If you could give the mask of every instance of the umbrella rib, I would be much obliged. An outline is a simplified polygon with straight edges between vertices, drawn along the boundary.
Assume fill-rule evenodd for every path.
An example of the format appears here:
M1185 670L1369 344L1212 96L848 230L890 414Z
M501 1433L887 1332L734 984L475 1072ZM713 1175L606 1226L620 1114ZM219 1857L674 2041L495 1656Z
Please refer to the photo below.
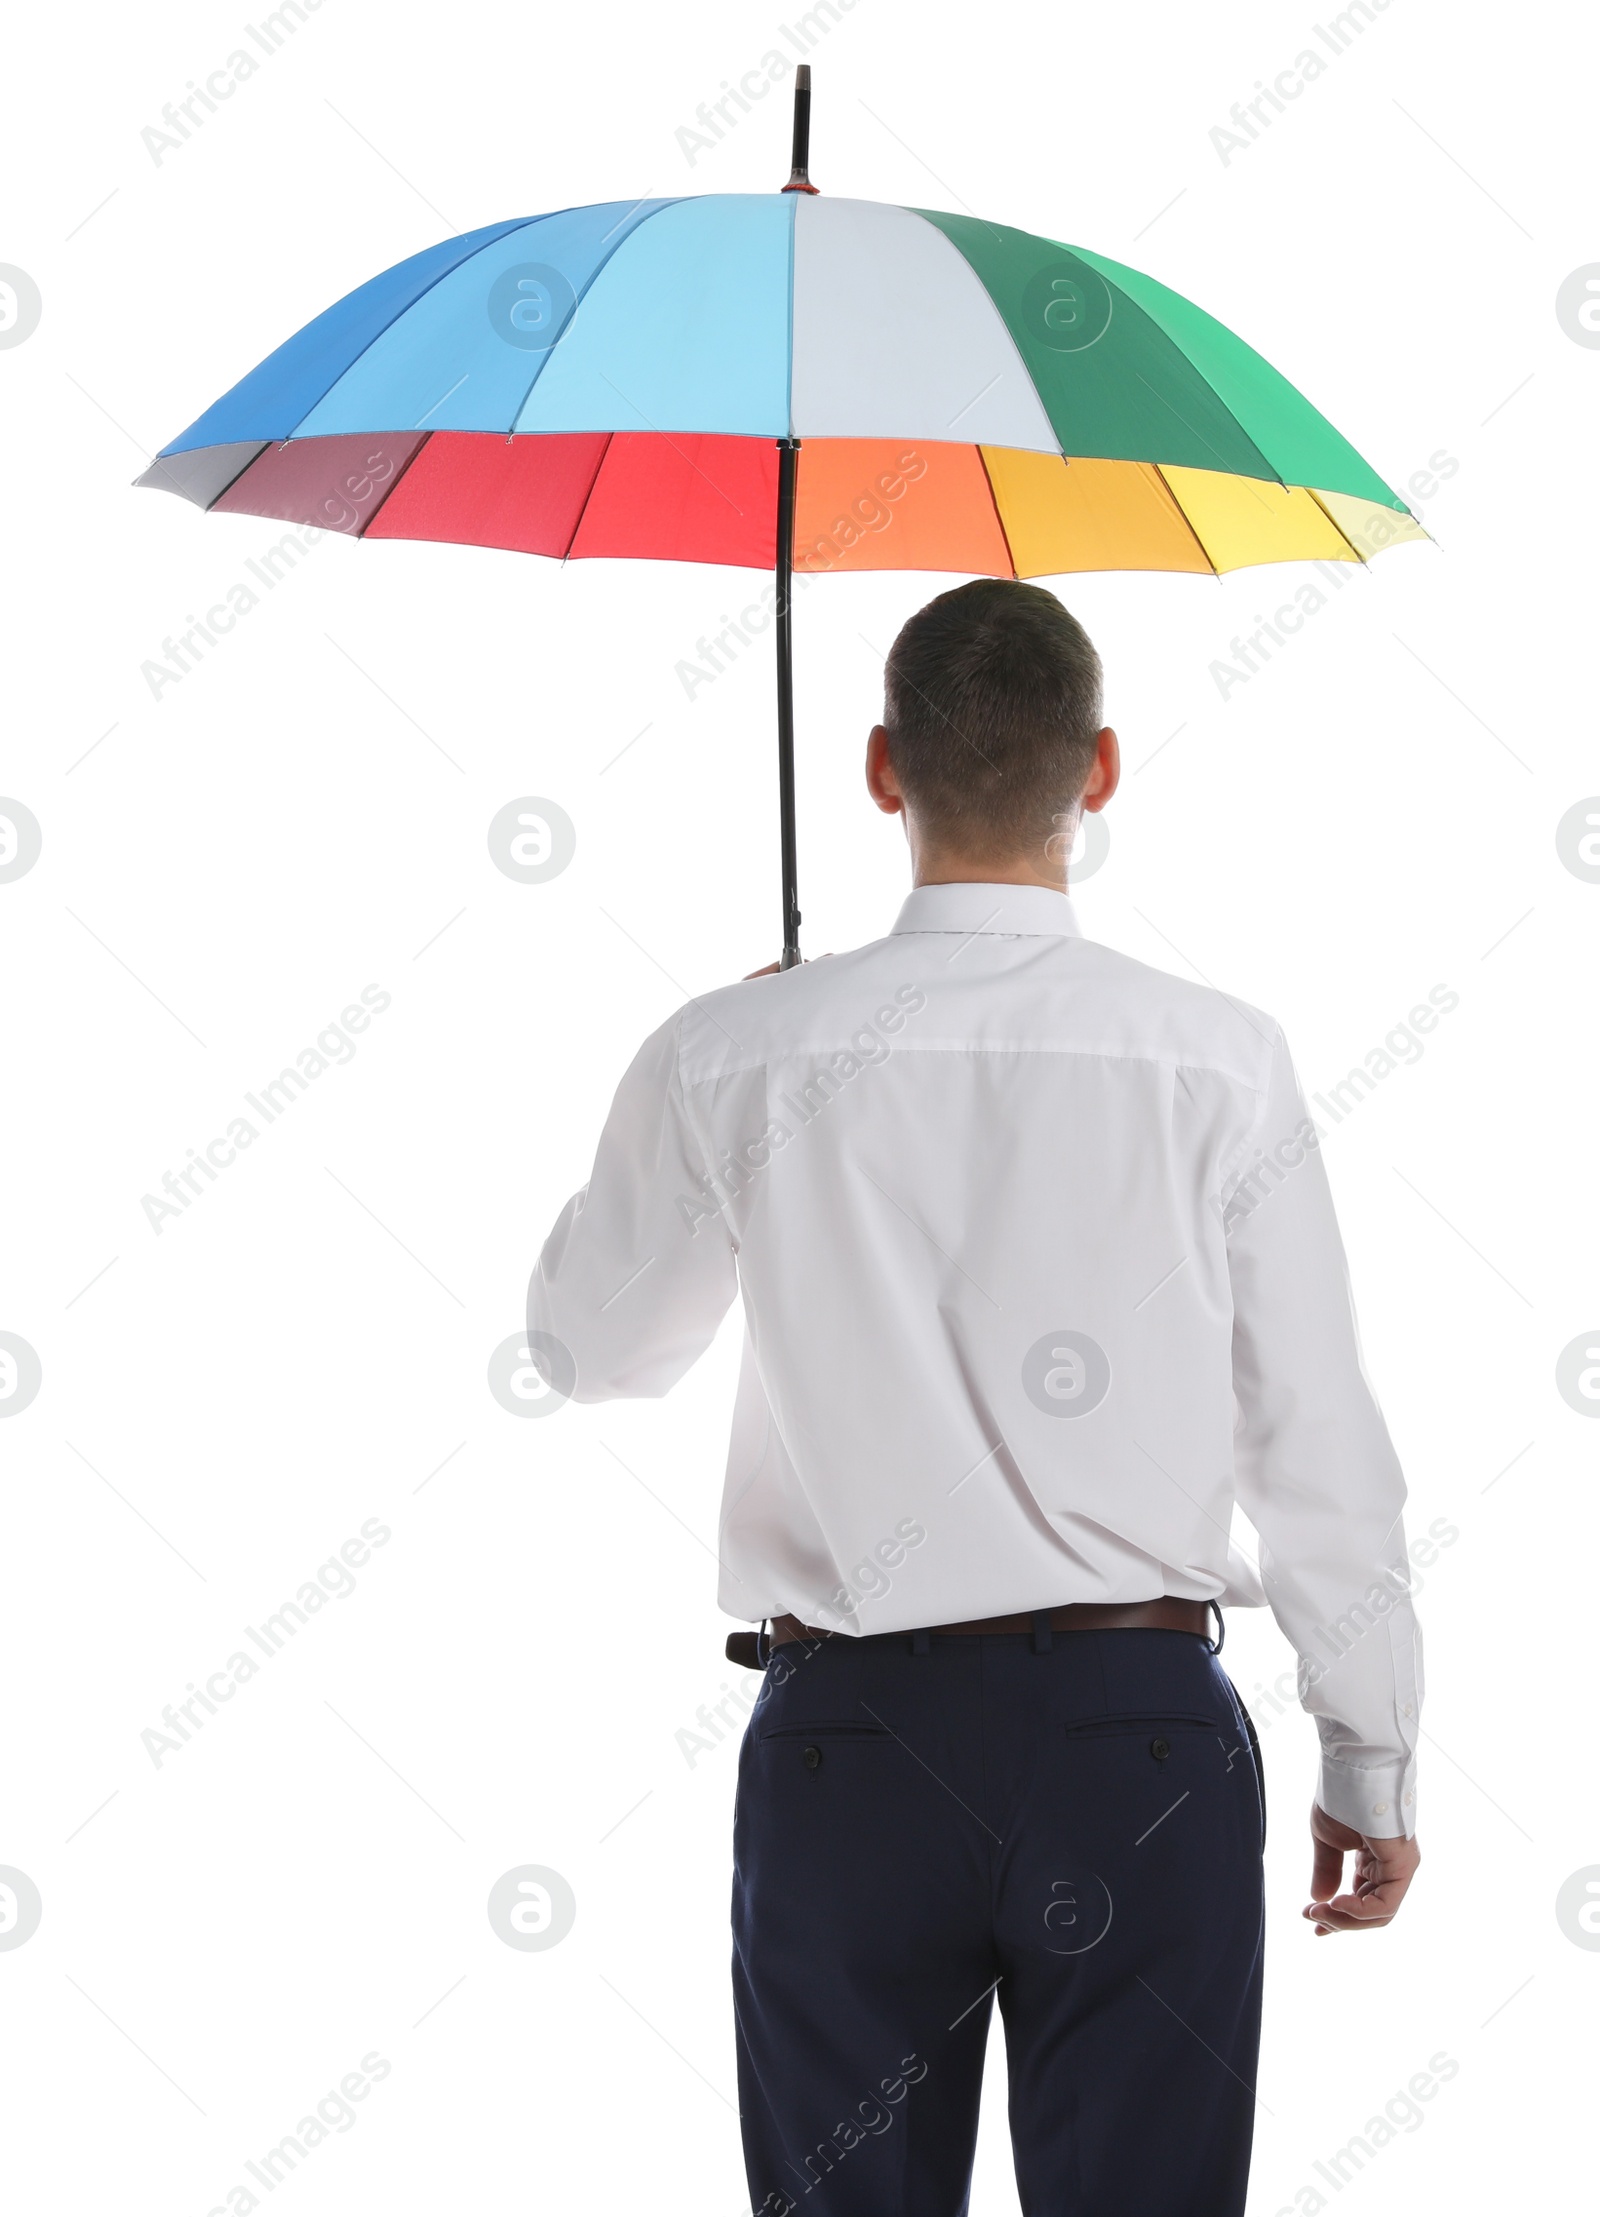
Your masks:
M743 520L746 513L687 452L675 442L672 436L654 423L605 371L599 373L624 402L639 416L653 435L662 439L724 499ZM687 433L683 436L720 436L717 434Z
M571 557L571 553L597 484L612 442L616 434L608 431L604 436L604 443L597 458L594 471L573 525L571 533L561 556L564 565Z
M1244 472L1226 469L1224 457L1199 427L1190 422L1181 411L1136 369L1134 374L1157 401L1171 413L1187 432L1207 446L1219 465L1223 465L1220 473L1240 478L1246 484L1262 482L1251 478ZM1201 381L1213 395L1245 441L1271 472L1270 479L1264 481L1276 482L1284 489L1288 489L1280 474L1271 468L1267 458L1239 420L1215 392L1215 388L1202 378ZM1188 357L1179 350L1180 359L1192 370ZM1269 505L1262 501L1264 508ZM1201 374L1195 371L1197 378Z
M424 433L412 453L399 467L382 497L374 506L354 537L365 538L373 520L383 509L404 477L430 441L433 435Z
M989 472L986 456L981 442L975 442L975 449L984 475L997 525L1010 562L1012 579L1020 578L1020 574L1017 568L1015 552L1012 547L1000 509L992 478Z
M254 450L226 482L211 497L204 505L202 513L209 512L255 462L273 441L218 442L219 447L223 444L236 444L253 446ZM190 496L182 494L178 479L163 465L170 460L176 460L179 456L162 454L155 455L150 464L150 469L159 469L170 484L170 488L186 499ZM215 450L209 447L181 450L185 453L205 453ZM136 486L145 481L142 477L131 482Z
M202 507L202 513L208 512L253 464L273 441L247 441L217 442L215 446L179 450L184 454L202 454L220 450L223 445L232 444L254 447L254 451L235 471L225 484L219 487L203 505L195 499L190 503ZM148 480L150 470L159 470L169 489L180 497L190 499L173 472L164 466L168 461L179 459L178 454L169 455L164 450L149 459L148 470L129 483L136 489Z
M1212 577L1220 579L1220 574L1213 558L1166 476L1160 463L1151 463L1150 466L1201 554Z
M507 436L514 435L517 422L561 340L571 328L578 309L626 239L618 239L594 266L580 291L575 292L571 312L549 347L543 350L527 386L511 413ZM634 227L635 232L668 208L681 204L678 195L663 201ZM600 242L603 247L619 227L643 205L643 195L612 228Z
M513 219L497 236L487 239L470 253L464 255L434 276L413 298L397 309L380 330L374 333L302 413L279 444L287 444L307 418L390 330L448 277L517 231L528 229L548 219L544 214L524 219Z
M1308 496L1322 512L1337 535L1350 549L1356 560L1362 567L1369 566L1370 558L1363 553L1343 530L1336 519L1321 500L1314 489L1305 487Z
M272 442L267 440L257 447L256 451L234 476L230 477L227 484L221 488L207 505L208 509L214 507L226 492L230 491L261 456ZM157 456L158 466L162 458Z
M1364 567L1369 565L1369 558L1362 553L1342 530L1337 521L1318 498L1316 492L1310 487L1291 487L1278 471L1274 470L1271 481L1279 483L1285 491L1300 490L1306 492L1323 514L1337 535L1349 548L1356 562ZM1224 411L1253 448L1260 454L1261 450L1239 419L1211 382L1177 343L1176 340L1171 340L1181 359L1205 387L1211 391ZM1159 399L1171 409L1172 403L1164 401L1164 397L1141 376L1140 382L1146 383L1148 389ZM1240 472L1230 472L1229 474L1239 477L1240 481L1248 485L1267 481L1258 481L1250 479ZM1209 447L1211 443L1193 426L1186 423L1185 428L1193 431L1195 436L1200 437ZM1176 503L1178 498L1169 483L1166 487ZM1197 543L1201 544L1201 552L1206 553L1205 549L1195 532ZM1268 505L1255 493L1259 503L1265 507ZM1179 414L1179 421L1185 421L1176 409L1172 409L1173 414ZM1215 564L1211 563L1213 574L1220 575L1215 568ZM1308 409L1312 408L1312 404L1308 400L1304 403ZM1268 458L1262 453L1261 458L1265 462ZM1188 526L1193 533L1194 528L1192 523ZM1312 414L1320 414L1320 412L1312 409ZM1208 564L1212 560L1207 552ZM1154 465L1159 472L1160 464ZM1182 514L1181 503L1177 503ZM1189 521L1185 513L1185 523ZM1167 482L1163 475L1163 484ZM1212 453L1217 452L1213 446ZM1163 334L1170 338L1171 334ZM1141 375L1136 370L1135 375ZM1305 396L1299 396L1303 400Z

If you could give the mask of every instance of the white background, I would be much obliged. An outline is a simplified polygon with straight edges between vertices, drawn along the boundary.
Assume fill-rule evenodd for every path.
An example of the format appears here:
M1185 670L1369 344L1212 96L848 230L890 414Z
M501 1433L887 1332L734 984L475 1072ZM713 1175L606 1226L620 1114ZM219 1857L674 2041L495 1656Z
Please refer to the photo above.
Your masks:
M774 44L777 18L754 8L537 10L327 2L221 111L156 164L139 134L242 41L227 6L31 11L10 31L0 254L40 285L43 322L0 362L6 509L4 774L44 827L43 858L0 893L7 1072L1 1323L38 1349L43 1390L3 1428L1 1857L40 1888L41 1928L0 1960L0 2072L18 2211L206 2214L371 2051L393 2069L278 2193L298 2213L624 2207L743 2212L726 1965L733 1742L688 1765L674 1736L728 1681L710 1559L735 1342L733 1325L672 1400L516 1421L484 1378L633 1047L681 1000L776 954L772 672L765 642L689 704L673 667L756 580L728 572L328 539L185 680L153 701L140 667L281 533L128 487L144 459L289 332L363 278L454 230L576 202L780 185L788 170L786 93L689 166L674 132ZM1394 2L1256 142L1224 163L1208 134L1312 41L1297 6L947 9L861 0L817 41L813 170L825 190L981 213L1131 260L1205 305L1274 360L1400 488L1442 451L1459 466L1421 506L1437 544L1388 553L1225 702L1208 667L1306 574L1069 579L1061 589L1101 647L1130 772L1079 911L1088 931L1144 960L1220 981L1284 1021L1308 1089L1338 1081L1441 983L1460 1007L1326 1139L1374 1379L1411 1479L1413 1532L1442 1517L1460 1534L1421 1581L1429 1670L1417 1887L1393 1931L1318 1942L1301 1923L1314 1734L1256 1694L1293 1663L1269 1618L1233 1616L1226 1658L1261 1724L1271 1797L1269 1973L1252 2209L1575 2206L1582 2061L1600 1963L1557 1927L1558 1885L1599 1858L1591 1716L1595 1427L1557 1395L1557 1354L1600 1322L1593 1178L1594 982L1600 890L1561 867L1556 822L1600 785L1592 685L1597 354L1557 324L1556 287L1600 252L1592 189L1594 52L1576 15ZM882 645L939 580L897 575L820 581L797 608L802 900L813 953L879 935L902 897L904 848L859 790ZM393 1533L356 1580L158 1771L140 1736L371 1517ZM370 982L393 1002L336 1067L157 1236L140 1204ZM516 886L489 863L490 816L525 794L555 798L577 824L577 860L548 886ZM549 1952L514 1953L489 1929L488 1887L521 1863L554 1867L576 1891L577 1925ZM1341 2195L1314 2171L1441 2050L1460 2071ZM973 2204L979 2217L1016 2209L994 2077Z

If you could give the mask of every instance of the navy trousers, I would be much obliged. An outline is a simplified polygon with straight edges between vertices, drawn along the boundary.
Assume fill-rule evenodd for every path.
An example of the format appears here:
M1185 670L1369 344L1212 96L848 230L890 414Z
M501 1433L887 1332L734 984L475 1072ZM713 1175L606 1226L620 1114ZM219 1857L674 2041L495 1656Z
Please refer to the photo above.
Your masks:
M1015 2170L1025 2217L1238 2217L1245 2205L1261 2008L1263 1795L1251 1724L1208 1641L1181 1632L1139 1629L1094 1633L840 1637L775 1649L741 1747L734 1844L734 1975L742 2133L755 2217L966 2217L991 2001L1004 2018Z

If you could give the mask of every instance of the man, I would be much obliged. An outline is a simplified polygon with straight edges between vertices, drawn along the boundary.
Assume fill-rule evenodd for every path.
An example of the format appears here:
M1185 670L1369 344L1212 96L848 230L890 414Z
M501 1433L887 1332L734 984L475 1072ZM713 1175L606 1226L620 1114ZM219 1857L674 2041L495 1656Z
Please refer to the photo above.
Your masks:
M1222 1603L1270 1603L1301 1658L1302 1697L1322 1737L1310 1917L1320 1935L1387 1923L1415 1872L1413 1759L1421 1685L1395 1456L1364 1376L1324 1167L1279 1027L1256 1009L1083 940L1065 889L1080 812L1103 809L1119 779L1095 649L1047 591L984 579L935 598L898 635L865 771L877 807L904 817L915 885L887 939L690 1003L648 1040L620 1085L589 1182L558 1219L530 1288L530 1328L582 1400L666 1392L742 1293L746 1335L718 1546L723 1609L753 1623L766 1677L742 1746L735 1830L734 1973L743 2136L753 2209L766 2217L964 2217L992 1995L1005 2019L1016 2174L1028 2217L1232 2217L1244 2207L1260 2015L1264 1806L1253 1729L1218 1661ZM1236 1501L1260 1536L1260 1577L1230 1538Z

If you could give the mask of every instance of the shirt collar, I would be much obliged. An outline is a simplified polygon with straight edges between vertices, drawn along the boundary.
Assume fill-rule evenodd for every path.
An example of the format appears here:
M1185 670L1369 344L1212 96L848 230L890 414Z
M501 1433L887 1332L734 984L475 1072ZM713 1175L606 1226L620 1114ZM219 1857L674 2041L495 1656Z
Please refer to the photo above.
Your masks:
M1082 936L1069 896L1044 886L953 881L916 887L907 897L892 928L894 933L940 933L1007 936Z

